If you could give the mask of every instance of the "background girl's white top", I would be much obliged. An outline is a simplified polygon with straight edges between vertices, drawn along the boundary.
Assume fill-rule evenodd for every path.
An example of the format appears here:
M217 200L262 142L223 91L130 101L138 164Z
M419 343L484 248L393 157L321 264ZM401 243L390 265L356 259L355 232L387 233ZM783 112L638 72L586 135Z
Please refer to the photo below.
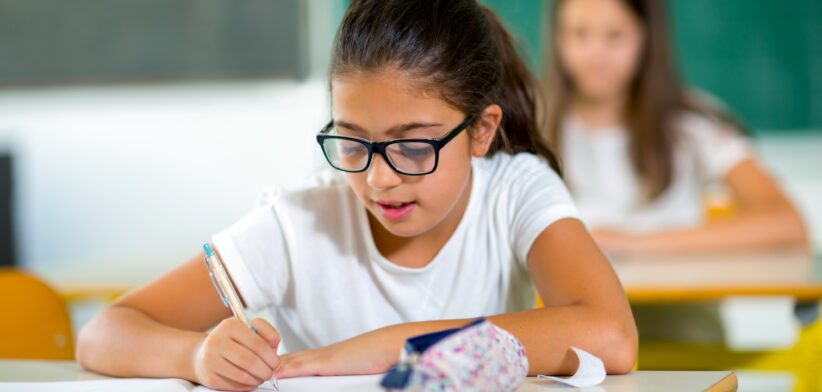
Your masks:
M576 210L562 181L543 159L530 154L507 155L502 153L490 158L474 159L472 163L473 180L469 202L461 221L452 236L429 264L422 268L403 268L382 257L373 242L366 211L339 172L326 170L296 188L271 187L262 193L257 208L237 223L214 236L213 241L247 306L253 310L271 309L274 323L282 335L281 353L331 344L383 326L406 322L446 318L468 318L530 308L534 306L534 288L525 266L526 258L533 241L544 229L559 219L577 217Z
M735 130L723 128L713 121L700 115L688 113L680 117L678 139L674 149L675 169L672 184L657 198L647 203L643 194L641 182L634 170L630 159L628 134L624 128L586 129L579 119L568 116L563 123L561 145L565 178L581 215L589 228L605 228L638 233L696 226L702 223L705 213L705 195L707 190L721 184L723 178L731 168L752 154L746 138Z

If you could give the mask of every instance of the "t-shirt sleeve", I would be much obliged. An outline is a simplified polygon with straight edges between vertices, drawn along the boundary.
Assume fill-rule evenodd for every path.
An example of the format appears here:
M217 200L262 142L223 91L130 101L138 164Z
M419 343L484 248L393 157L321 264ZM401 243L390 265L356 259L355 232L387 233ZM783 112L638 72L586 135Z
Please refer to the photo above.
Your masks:
M735 166L752 155L751 147L747 139L737 130L698 115L688 115L683 123L685 133L690 135L694 144L699 164L705 176L706 182L721 181L728 173Z
M570 195L563 181L544 159L534 156L518 159L522 165L513 165L512 170L509 174L512 180L509 190L510 194L510 225L515 255L522 264L526 265L528 253L534 241L545 229L558 220L566 218L573 218L578 219L578 213Z
M235 224L213 236L212 242L219 254L239 293L243 298L247 307L255 311L266 307L275 306L281 303L289 281L290 272L286 237L273 201L275 197L269 192L264 192L258 200L258 207Z

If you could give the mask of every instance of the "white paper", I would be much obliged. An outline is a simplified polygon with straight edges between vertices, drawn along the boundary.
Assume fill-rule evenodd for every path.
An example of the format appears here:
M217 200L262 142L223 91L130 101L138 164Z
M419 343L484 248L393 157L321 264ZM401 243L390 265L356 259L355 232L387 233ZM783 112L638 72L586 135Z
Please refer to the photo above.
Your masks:
M0 382L0 391L7 392L50 392L54 391L65 392L106 392L110 391L125 392L141 392L146 391L169 392L189 392L194 387L192 383L181 379L172 379L121 378L114 379L79 381L41 382Z
M180 379L114 378L101 380L45 382L0 382L0 391L5 392L107 392L111 391L122 392L211 392L215 390ZM279 380L279 391L286 392L342 391L347 392L383 392L379 384L383 374L355 376L311 377L292 378ZM273 386L267 381L255 390L259 392L269 392L274 391Z
M595 386L600 384L605 380L606 374L602 360L595 356L585 351L575 347L571 347L573 351L577 354L579 361L579 365L575 374L569 377L561 377L541 375L536 376L540 379L548 379L579 388Z
M283 379L279 380L279 392L304 392L325 391L362 392L372 391L377 392L383 391L379 384L383 374L376 375L354 376L322 376L291 378ZM270 392L274 391L273 387L267 382L256 389L255 392ZM212 389L202 386L197 386L193 392L212 392Z

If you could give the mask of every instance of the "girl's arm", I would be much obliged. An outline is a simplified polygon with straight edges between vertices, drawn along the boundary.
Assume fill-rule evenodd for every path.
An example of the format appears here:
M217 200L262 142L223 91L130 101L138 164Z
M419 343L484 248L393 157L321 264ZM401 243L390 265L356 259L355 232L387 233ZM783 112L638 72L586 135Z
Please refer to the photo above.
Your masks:
M727 218L709 221L698 228L666 231L643 235L633 235L611 231L593 231L594 237L605 252L617 254L658 253L692 251L735 250L772 247L808 247L808 239L801 217L773 179L752 159L747 159L731 169L724 180L734 195L736 211L734 215Z
M145 286L129 292L101 311L79 332L76 356L79 363L85 367L98 372L116 376L137 377L168 377L183 378L219 389L246 390L252 389L270 377L279 364L276 352L279 336L272 326L259 318L252 323L261 335L257 335L235 318L231 318L231 311L223 306L208 276L201 254ZM219 323L209 335L204 331Z
M632 314L623 290L612 268L586 231L582 223L574 219L563 219L551 225L540 234L530 249L527 262L537 288L546 305L544 308L512 313L489 316L490 321L516 336L524 346L530 365L529 374L573 374L578 366L575 354L570 350L571 346L579 347L601 358L609 373L626 373L633 367L637 353L637 333ZM443 320L400 324L379 329L336 344L317 349L288 354L281 357L282 365L276 374L283 377L311 375L369 374L383 372L396 362L405 339L416 335L464 325L470 320Z

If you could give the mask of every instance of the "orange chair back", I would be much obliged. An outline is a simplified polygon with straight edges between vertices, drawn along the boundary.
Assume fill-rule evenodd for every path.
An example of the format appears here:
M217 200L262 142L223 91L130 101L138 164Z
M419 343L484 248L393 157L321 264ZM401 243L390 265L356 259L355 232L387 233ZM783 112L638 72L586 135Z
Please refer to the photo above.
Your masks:
M14 268L0 268L0 358L29 359L74 359L71 322L64 303L58 294L44 282L28 274Z

